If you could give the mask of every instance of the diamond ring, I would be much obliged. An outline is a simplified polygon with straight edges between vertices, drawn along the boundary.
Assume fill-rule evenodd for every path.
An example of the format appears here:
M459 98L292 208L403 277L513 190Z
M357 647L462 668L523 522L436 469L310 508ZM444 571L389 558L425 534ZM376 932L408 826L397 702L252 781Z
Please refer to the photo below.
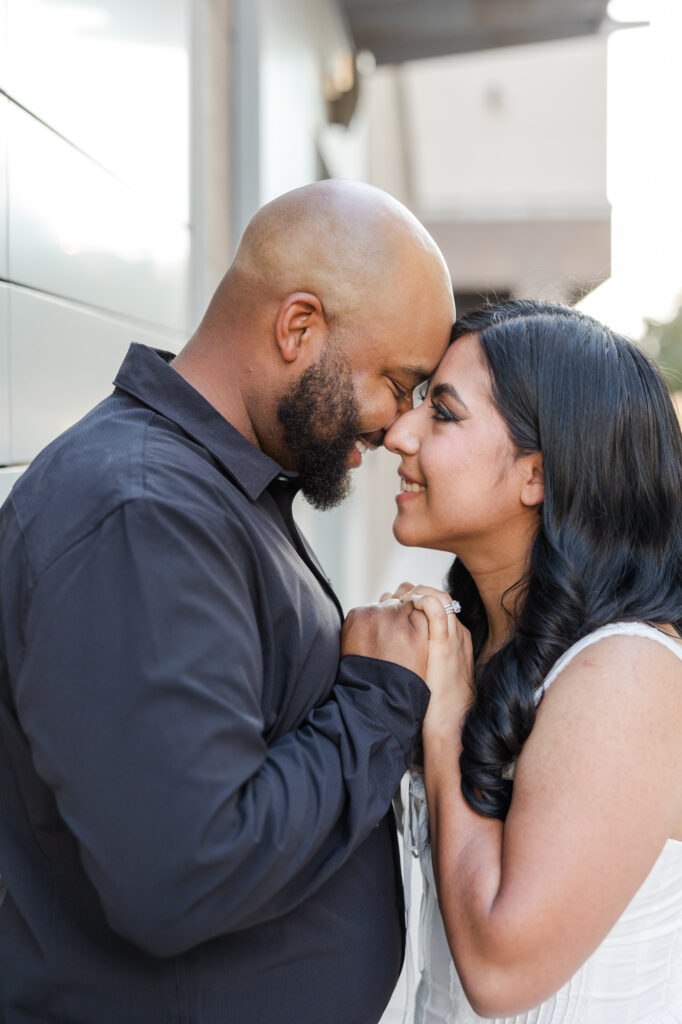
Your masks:
M456 599L444 606L445 614L457 614L461 612L461 605Z

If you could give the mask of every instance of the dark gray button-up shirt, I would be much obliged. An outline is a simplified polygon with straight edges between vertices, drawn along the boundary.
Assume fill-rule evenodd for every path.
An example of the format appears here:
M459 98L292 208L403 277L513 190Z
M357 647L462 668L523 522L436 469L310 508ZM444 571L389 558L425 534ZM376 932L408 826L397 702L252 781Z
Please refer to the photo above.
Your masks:
M290 516L296 480L242 437L167 362L170 356L132 345L110 396L35 459L0 511L0 870L6 889L0 908L0 1018L8 1024L157 1024L257 1024L366 1024L379 1018L397 977L402 957L403 921L394 835L386 815L429 699L417 676L386 661L338 655L341 608Z

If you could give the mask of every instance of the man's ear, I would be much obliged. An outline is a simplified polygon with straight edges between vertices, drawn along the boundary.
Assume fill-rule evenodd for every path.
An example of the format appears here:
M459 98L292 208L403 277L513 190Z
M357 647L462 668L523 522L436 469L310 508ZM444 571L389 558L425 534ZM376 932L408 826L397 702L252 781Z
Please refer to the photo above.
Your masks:
M538 506L544 501L544 475L542 453L536 452L518 459L523 478L523 482L520 497L521 503L528 507Z
M328 330L321 301L314 294L305 292L297 292L286 297L278 308L275 324L275 340L282 358L286 363L292 363L302 354L308 356L324 343Z

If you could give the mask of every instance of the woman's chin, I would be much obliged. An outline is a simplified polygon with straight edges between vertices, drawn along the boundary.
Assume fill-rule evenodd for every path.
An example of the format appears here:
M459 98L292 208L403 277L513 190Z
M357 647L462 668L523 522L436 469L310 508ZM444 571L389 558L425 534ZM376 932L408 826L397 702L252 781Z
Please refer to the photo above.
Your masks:
M416 547L446 552L454 554L452 540L448 537L444 538L432 531L411 529L408 524L404 522L398 513L393 523L392 529L393 534L398 543L406 547Z
M410 531L404 522L402 522L399 513L394 520L392 528L394 536L399 543L404 546L410 546L429 547L428 538L415 535L414 531Z

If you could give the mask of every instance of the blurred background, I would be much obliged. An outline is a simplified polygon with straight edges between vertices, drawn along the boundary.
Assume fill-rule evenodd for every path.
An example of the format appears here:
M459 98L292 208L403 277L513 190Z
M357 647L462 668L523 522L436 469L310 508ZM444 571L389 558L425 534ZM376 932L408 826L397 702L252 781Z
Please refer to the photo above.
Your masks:
M675 389L682 370L682 59L682 3L674 0L0 0L0 499L40 448L109 392L114 375L131 340L177 350L191 333L232 256L243 227L259 206L284 191L328 175L364 179L395 194L428 226L446 256L460 313L489 298L539 296L576 304L641 342L661 363ZM297 515L347 605L366 602L405 579L440 584L449 557L399 548L391 536L398 459L379 451L356 473L354 495L338 510L320 515L301 502ZM399 991L384 1021L401 1020Z
M674 384L682 367L682 186L680 118L682 103L682 4L675 0L0 0L0 468L0 497L38 450L107 393L131 340L177 350L192 331L231 258L244 225L259 206L284 191L325 176L357 177L383 187L407 204L430 229L446 256L460 313L493 297L544 296L579 305L643 343L668 369ZM398 549L391 534L398 459L379 451L356 473L354 495L338 510L320 515L301 502L297 514L347 606L372 599L405 578L440 583L448 556Z

